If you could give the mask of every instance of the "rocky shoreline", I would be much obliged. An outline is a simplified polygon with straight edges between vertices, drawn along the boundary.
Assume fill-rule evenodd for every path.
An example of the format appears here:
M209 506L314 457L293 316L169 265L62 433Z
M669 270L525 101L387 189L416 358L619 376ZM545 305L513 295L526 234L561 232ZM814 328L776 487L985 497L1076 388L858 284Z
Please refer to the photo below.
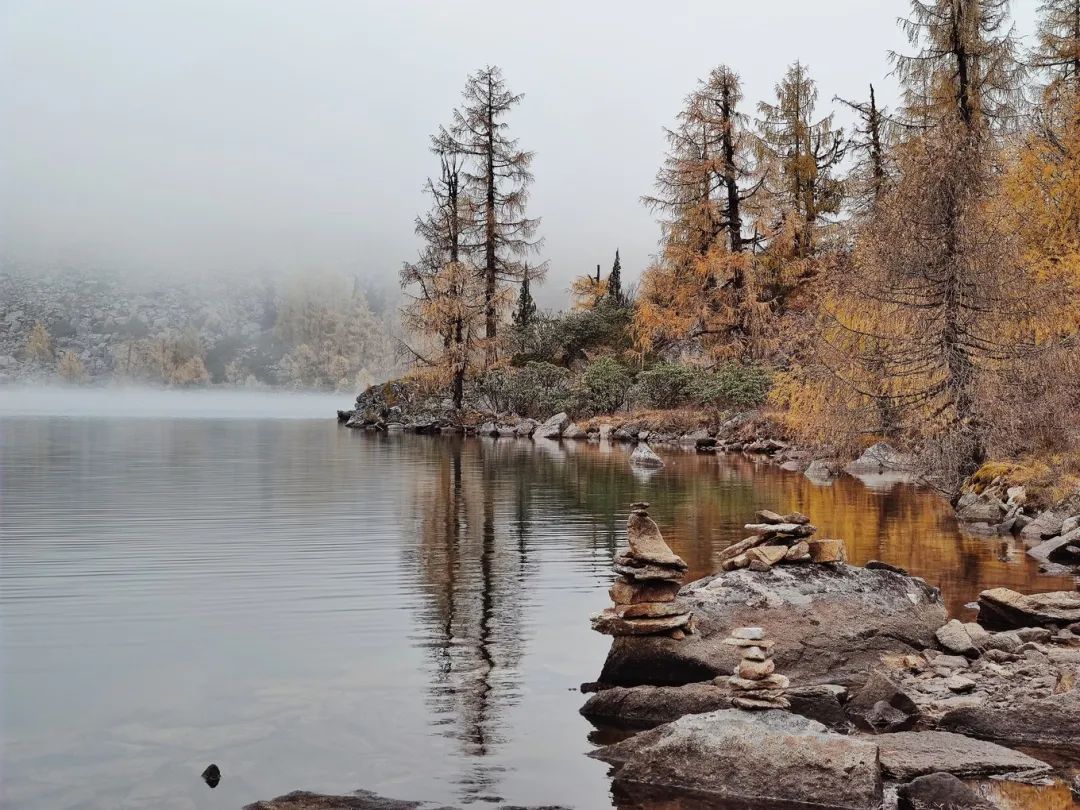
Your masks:
M900 807L992 808L997 806L960 780L1001 779L1048 785L1053 777L1072 778L1037 757L1009 746L1050 746L1080 764L1080 594L1069 592L1023 595L999 587L980 593L978 621L949 620L936 589L892 566L870 563L864 569L836 559L815 562L809 557L779 565L737 568L687 584L676 596L672 609L693 617L694 633L676 636L664 631L616 635L598 682L581 687L589 696L580 712L597 725L640 729L632 736L591 753L615 766L615 784L683 790L729 800L872 810L894 795ZM763 547L764 526L783 527L782 517L766 511L745 528L756 533L743 542L752 548ZM774 697L746 700L768 678ZM665 548L657 530L651 541L651 554L662 555Z
M673 411L668 418L600 417L577 423L564 411L542 421L509 414L497 415L455 411L448 401L423 398L407 383L400 380L371 387L358 396L354 408L337 411L338 421L349 428L370 431L563 441L609 441L635 448L629 462L640 467L663 467L663 458L651 448L669 446L700 453L739 453L791 472L800 472L816 484L827 485L842 475L850 475L870 484L919 481L914 459L884 443L871 444L857 459L826 458L770 435L769 425L752 412L736 414L717 424L697 423L693 428L682 422ZM1005 472L986 483L968 482L954 505L958 521L967 532L1018 536L1046 573L1073 574L1080 588L1080 490L1046 506L1037 505L1024 486L1011 485Z

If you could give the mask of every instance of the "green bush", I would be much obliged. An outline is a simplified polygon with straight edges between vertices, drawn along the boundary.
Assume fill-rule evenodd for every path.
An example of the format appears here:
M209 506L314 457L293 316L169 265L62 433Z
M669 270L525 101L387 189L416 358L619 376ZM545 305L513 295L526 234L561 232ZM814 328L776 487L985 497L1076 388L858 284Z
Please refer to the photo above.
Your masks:
M732 362L724 365L700 377L696 385L696 400L699 404L720 407L730 407L747 408L763 404L771 386L771 378L769 372L760 366L738 364Z
M579 385L574 409L580 414L592 414L611 413L623 406L632 383L632 376L626 368L611 356L605 356L598 359L588 365L583 374Z
M696 388L697 379L705 372L701 369L696 369L679 363L669 362L660 362L639 374L637 381L637 395L647 407L666 409L674 408L695 401L697 393Z
M529 362L520 368L500 368L489 371L479 380L477 392L489 408L497 412L511 411L522 416L545 418L570 406L573 391L570 372L566 369L544 362Z

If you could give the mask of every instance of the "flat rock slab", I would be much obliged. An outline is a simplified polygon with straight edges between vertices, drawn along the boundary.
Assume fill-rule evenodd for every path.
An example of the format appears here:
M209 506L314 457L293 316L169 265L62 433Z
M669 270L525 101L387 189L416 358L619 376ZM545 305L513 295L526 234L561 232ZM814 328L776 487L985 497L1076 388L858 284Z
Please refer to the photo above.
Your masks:
M1039 775L1050 772L1052 767L1037 759L994 743L975 739L954 733L937 731L908 731L879 735L875 738L880 750L881 767L886 776L901 781L936 772L945 772L964 777L978 777L1005 774Z
M659 617L631 618L624 618L618 615L615 610L608 608L593 618L592 625L593 629L601 633L617 636L635 636L666 632L684 627L690 622L691 614L683 613Z
M761 802L801 802L848 810L876 810L883 802L877 745L869 741L832 733L818 722L779 710L748 712L731 709L687 716L592 752L592 756L616 765L616 782L672 787L709 794L726 799Z
M968 706L955 709L944 715L939 723L939 727L975 737L1022 745L1028 744L1061 746L1074 751L1080 751L1080 689L1075 688L1070 691L1048 697L1025 700L994 706Z
M643 603L660 603L673 601L681 585L675 582L630 582L623 579L615 581L609 589L609 596L616 605L627 605Z
M978 623L990 629L1008 629L1046 625L1062 626L1080 621L1080 592L1061 591L1024 595L1007 588L996 588L981 592L978 600L979 608Z
M739 570L704 578L684 586L675 602L694 616L695 634L679 642L659 637L615 639L598 681L616 686L678 685L733 673L741 657L739 648L723 643L733 627L762 626L773 641L776 669L800 685L827 682L844 684L861 683L869 670L880 665L880 656L887 653L910 654L934 645L934 632L948 620L939 592L921 580L888 571L839 566L778 566L766 572Z

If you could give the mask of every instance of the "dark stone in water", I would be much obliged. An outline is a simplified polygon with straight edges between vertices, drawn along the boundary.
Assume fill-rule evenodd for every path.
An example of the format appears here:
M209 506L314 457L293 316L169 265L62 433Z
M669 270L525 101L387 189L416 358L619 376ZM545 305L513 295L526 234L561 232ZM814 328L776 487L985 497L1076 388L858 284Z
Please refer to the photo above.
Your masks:
M426 802L407 801L385 798L364 789L349 795L329 795L298 791L270 800L260 801L247 806L243 810L455 810L444 805L436 807ZM566 808L551 806L529 808L513 807L506 805L498 805L503 810L566 810Z
M890 571L905 576L909 576L909 572L904 568L874 559L867 562L864 567L871 570L881 570Z
M215 788L219 783L221 779L221 773L219 767L215 764L210 764L201 775L202 778L211 789Z
M981 798L957 777L947 773L935 773L919 777L899 788L898 793L898 810L940 810L944 808L951 810L996 810L995 805Z

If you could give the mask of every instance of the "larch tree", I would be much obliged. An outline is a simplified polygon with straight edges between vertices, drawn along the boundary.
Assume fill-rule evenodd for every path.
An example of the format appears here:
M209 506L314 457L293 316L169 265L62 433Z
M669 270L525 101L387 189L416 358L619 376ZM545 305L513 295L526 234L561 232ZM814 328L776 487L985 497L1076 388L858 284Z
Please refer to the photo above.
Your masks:
M420 346L408 345L409 351L420 367L439 384L448 384L454 407L460 409L464 400L464 385L479 344L483 342L478 319L486 317L488 301L482 279L466 258L466 235L473 222L473 205L462 189L462 159L457 153L446 151L440 137L433 138L433 150L440 158L440 176L437 181L429 179L425 188L432 201L430 212L417 218L415 231L424 242L418 261L403 265L400 282L411 298L404 310L404 323L422 342Z
M1021 90L1022 67L1017 58L1017 47L1008 12L1009 0L912 0L910 17L900 22L916 54L889 54L901 83L908 122L946 124L957 120L970 131L1010 128L1016 122Z
M669 148L656 180L656 194L642 198L646 205L664 216L661 258L643 274L635 327L641 348L670 346L738 354L745 352L750 336L756 297L749 275L751 261L747 248L745 204L760 188L750 148L745 118L738 107L742 94L738 75L724 65L713 70L688 97L674 128L665 131Z
M869 98L865 101L852 101L837 97L836 99L854 112L858 119L848 143L848 151L857 158L847 177L846 197L856 213L871 210L882 197L889 181L891 170L891 148L895 140L894 126L889 118L888 111L877 104L874 86L869 84Z
M839 213L843 200L843 184L835 175L845 152L846 141L842 129L834 126L832 114L816 119L817 88L805 65L796 60L775 88L776 101L759 103L758 148L760 159L766 170L766 208L762 218L777 246L788 237L792 259L805 259L815 255L820 231L829 224L828 216Z
M465 246L483 283L485 304L485 361L489 366L495 359L500 308L508 284L522 282L525 270L524 257L539 250L541 243L535 236L540 220L526 216L528 188L533 179L530 169L534 153L520 149L517 139L508 136L506 117L524 97L509 90L498 67L487 66L468 77L461 107L455 109L450 127L441 129L436 138L436 148L442 152L461 156L465 162L461 176L473 210L473 220ZM543 276L543 264L529 268L534 282Z
M1072 93L1080 93L1080 0L1044 0L1039 9L1040 13L1037 30L1037 44L1032 52L1030 62L1033 67L1049 74L1051 84L1067 85Z
M828 368L866 399L887 400L900 409L907 428L923 442L923 458L931 460L938 484L951 493L986 459L993 375L1037 348L1028 327L1033 313L1030 278L1019 269L1017 241L1005 218L990 204L997 192L996 149L991 133L1011 120L1018 88L1008 82L1019 74L1009 60L1014 50L1002 4L993 0L913 0L913 18L904 25L918 53L894 58L905 86L909 118L934 122L932 130L918 131L899 149L898 178L860 230L849 291L832 304L821 357Z
M574 308L584 310L590 310L595 308L606 295L608 287L608 280L601 277L601 265L597 264L595 274L588 274L577 277L572 281L570 290L574 301Z

